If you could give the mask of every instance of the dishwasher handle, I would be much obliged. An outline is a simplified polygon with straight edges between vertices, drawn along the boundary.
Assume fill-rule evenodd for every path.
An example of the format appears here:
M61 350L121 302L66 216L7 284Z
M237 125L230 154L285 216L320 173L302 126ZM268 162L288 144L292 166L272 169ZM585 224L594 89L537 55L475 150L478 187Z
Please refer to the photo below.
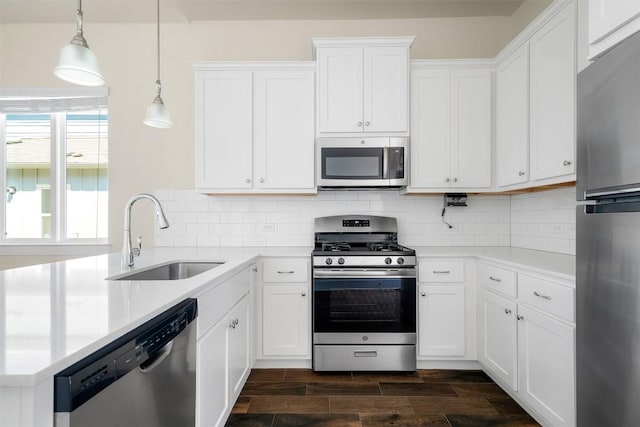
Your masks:
M174 340L171 340L151 357L144 362L139 365L139 369L142 373L146 374L151 372L165 360L171 353L173 349Z

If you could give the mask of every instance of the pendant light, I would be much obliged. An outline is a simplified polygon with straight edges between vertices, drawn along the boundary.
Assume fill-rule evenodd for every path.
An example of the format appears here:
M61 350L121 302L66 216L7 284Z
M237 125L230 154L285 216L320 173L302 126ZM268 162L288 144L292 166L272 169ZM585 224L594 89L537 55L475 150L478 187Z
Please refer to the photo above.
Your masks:
M76 13L77 23L77 28L76 33L71 42L63 47L60 52L58 64L54 71L54 75L63 80L76 84L86 86L101 86L105 84L104 79L100 72L95 54L89 48L83 34L83 24L82 1L78 0L78 8Z
M156 83L157 93L151 105L147 109L145 118L143 122L145 125L158 128L168 128L172 127L172 123L168 109L165 105L161 97L161 92L162 86L160 78L160 0L157 0L157 78Z

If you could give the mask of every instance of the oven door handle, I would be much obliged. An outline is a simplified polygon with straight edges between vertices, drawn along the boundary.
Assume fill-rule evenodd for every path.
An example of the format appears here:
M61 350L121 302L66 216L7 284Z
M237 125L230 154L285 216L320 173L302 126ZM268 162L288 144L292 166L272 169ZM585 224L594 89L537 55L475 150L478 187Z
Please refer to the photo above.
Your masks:
M362 270L340 269L323 270L315 269L313 272L314 278L370 278L374 277L395 278L416 278L417 276L415 269L405 269L383 270Z

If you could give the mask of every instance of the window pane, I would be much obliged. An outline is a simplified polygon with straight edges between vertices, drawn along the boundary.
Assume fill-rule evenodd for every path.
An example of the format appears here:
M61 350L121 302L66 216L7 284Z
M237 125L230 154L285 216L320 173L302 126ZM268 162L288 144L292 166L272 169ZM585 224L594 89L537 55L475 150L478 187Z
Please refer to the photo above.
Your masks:
M67 239L84 238L107 238L108 214L108 141L107 110L95 110L91 111L68 113L66 117L67 150L66 159L67 189Z
M50 115L6 115L6 155L7 161L6 184L6 238L51 238L51 207L49 194L51 179L51 126Z

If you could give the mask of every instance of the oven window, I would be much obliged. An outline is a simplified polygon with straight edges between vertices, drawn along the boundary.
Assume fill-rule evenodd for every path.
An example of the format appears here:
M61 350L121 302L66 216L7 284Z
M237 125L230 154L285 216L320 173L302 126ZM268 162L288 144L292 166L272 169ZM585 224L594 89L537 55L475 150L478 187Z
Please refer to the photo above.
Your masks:
M314 286L314 332L415 332L415 278L392 278L340 279L333 278L329 279L315 279Z
M322 179L383 179L383 148L322 148Z

